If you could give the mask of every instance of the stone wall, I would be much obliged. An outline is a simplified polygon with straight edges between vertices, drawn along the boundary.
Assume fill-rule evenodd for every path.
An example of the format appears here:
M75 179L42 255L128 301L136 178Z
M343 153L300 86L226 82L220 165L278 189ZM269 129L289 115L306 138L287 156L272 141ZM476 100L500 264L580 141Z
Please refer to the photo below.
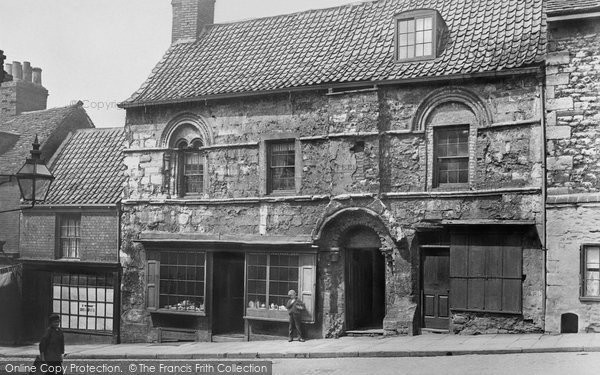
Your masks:
M600 213L600 180L600 25L597 18L584 18L570 21L556 21L549 24L550 37L548 46L546 90L547 102L547 173L548 194L547 217L547 276L546 331L551 332L561 332L561 314L572 313L578 315L578 332L600 331L600 309L597 302L581 299L581 245L600 243L598 232Z
M597 19L590 19L566 22L557 22L550 25L550 42L548 48L546 90L547 108L548 193L553 194L592 192L600 191L600 98L600 25Z
M122 341L151 341L156 339L150 316L145 307L146 250L139 240L142 235L157 234L175 239L191 234L217 238L224 236L298 237L311 238L319 247L317 301L317 324L311 331L322 337L335 337L344 331L344 290L343 262L330 257L330 248L340 245L333 240L343 229L323 224L343 209L353 213L344 221L375 230L381 237L386 258L386 316L384 324L387 333L417 333L419 328L419 250L413 241L416 225L423 222L450 220L482 221L525 220L542 226L541 184L542 140L539 83L533 76L501 79L461 82L461 86L436 85L392 86L346 93L306 92L128 109L126 126L130 145L125 157L128 179L123 207L121 260L124 267ZM179 198L165 190L163 157L166 133L180 114L191 114L201 119L211 137L206 146L208 187L202 196L193 199ZM460 190L438 189L431 186L432 133L427 124L444 125L444 118L452 124L470 123L470 182ZM265 193L264 141L274 134L296 139L301 152L299 177L295 195L276 196ZM487 319L511 332L541 329L543 300L539 283L543 278L542 252L538 243L530 262L526 260L528 280L524 288L524 316L512 318L510 323ZM429 116L421 116L427 105L438 108ZM373 218L360 210L376 213Z
M561 331L561 315L567 313L573 313L579 316L579 332L600 331L600 304L596 301L580 301L581 255L581 245L588 243L600 244L600 203L583 203L581 204L560 204L549 206L547 211L548 219L547 229L548 235L547 270L547 296L546 331L555 333Z

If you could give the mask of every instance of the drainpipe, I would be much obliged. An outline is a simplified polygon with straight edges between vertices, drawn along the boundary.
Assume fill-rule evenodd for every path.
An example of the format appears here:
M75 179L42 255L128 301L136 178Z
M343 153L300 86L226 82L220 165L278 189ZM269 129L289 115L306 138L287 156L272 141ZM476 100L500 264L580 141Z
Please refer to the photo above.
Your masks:
M547 153L546 130L546 101L545 88L546 90L545 70L542 70L539 75L539 81L538 88L541 102L540 109L540 123L541 127L542 155L542 214L542 247L544 255L543 259L544 265L544 283L543 304L544 326L544 332L546 323L545 321L547 305L547 223L546 205L547 193L547 168L546 163Z

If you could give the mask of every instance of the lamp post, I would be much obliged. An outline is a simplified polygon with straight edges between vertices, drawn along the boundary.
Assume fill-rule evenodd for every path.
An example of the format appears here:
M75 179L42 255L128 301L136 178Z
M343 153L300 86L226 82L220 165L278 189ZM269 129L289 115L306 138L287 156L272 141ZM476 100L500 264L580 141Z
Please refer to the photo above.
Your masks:
M49 189L54 177L47 167L45 163L41 158L41 153L37 135L30 151L31 157L26 159L25 163L16 174L7 176L10 178L15 177L18 183L22 199L26 201L31 201L31 206L2 211L0 213L16 211L33 208L37 202L42 202L46 199Z

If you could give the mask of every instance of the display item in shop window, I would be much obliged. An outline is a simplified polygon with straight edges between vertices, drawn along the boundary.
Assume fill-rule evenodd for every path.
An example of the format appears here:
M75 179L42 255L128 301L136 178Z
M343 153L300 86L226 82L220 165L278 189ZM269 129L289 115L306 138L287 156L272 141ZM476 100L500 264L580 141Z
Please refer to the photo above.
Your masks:
M165 309L181 311L186 311L199 312L204 310L204 305L202 304L198 306L195 305L195 303L188 300L185 300L181 302L174 305L165 305Z

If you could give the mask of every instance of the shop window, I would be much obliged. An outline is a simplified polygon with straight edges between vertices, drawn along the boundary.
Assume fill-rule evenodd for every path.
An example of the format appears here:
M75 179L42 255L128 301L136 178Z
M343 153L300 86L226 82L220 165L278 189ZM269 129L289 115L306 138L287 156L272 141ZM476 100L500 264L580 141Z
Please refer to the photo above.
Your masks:
M287 141L267 142L267 166L268 172L267 181L269 193L278 192L295 191L295 144L294 140L285 140Z
M147 280L147 305L149 309L157 309L181 312L205 314L205 278L206 256L204 252L179 251L164 251L159 253L152 253L148 261Z
M582 282L581 297L584 298L596 299L600 300L600 245L583 245L581 253L582 262L581 278Z
M81 222L81 215L60 215L58 218L58 234L59 258L80 258L79 248L80 250L81 232L80 226Z
M434 186L450 186L468 183L469 165L469 126L453 126L434 129Z
M460 232L453 233L451 237L450 262L450 273L451 291L450 298L451 308L455 310L513 313L521 313L522 289L522 254L521 237L508 231L481 231L477 233Z
M249 253L246 258L247 266L247 276L246 313L247 317L288 320L287 310L285 306L288 299L287 294L289 290L295 290L306 305L307 311L303 319L309 321L314 321L314 303L316 275L316 256L312 254L273 253L269 254Z
M54 273L52 279L52 306L53 312L60 315L62 328L69 329L100 331L113 331L115 295L114 291L115 283L113 274L97 275L75 275Z

